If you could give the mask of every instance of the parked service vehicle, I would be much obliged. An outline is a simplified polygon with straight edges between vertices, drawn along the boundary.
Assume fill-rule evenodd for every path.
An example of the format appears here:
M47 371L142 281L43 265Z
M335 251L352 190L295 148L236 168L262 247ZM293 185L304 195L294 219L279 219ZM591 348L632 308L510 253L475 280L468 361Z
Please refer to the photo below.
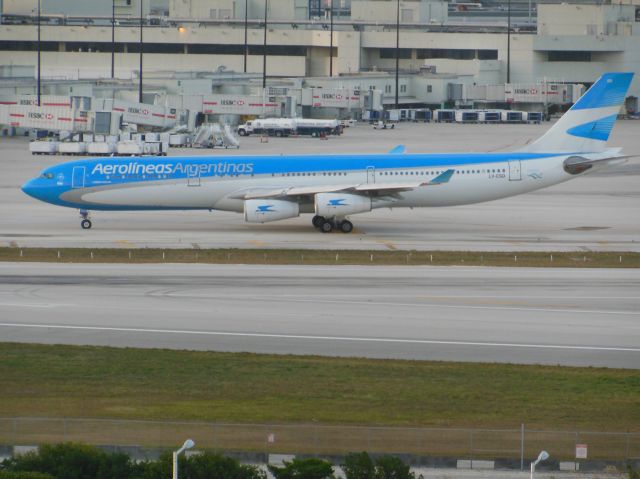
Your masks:
M298 118L294 119L297 133L301 135L321 136L328 135L340 135L342 132L342 126L339 121L335 119L331 120L319 119L308 119Z
M243 136L248 136L252 134L266 134L270 136L284 137L296 133L296 125L293 119L279 118L270 118L268 119L257 119L238 126L237 131L238 135Z
M285 137L293 134L317 136L332 135L338 135L342 133L342 126L338 120L312 119L295 118L291 119L281 118L274 118L270 119L257 119L238 126L237 131L238 135L243 136L247 136L251 134L265 134L269 136Z

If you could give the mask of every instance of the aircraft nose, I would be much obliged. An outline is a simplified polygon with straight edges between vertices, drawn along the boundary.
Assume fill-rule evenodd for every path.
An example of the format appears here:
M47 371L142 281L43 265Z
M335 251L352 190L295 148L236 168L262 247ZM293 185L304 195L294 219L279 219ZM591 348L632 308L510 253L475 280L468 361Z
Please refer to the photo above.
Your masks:
M31 179L23 184L21 188L24 193L28 195L37 199L38 199L38 197L36 193L38 189L35 179Z

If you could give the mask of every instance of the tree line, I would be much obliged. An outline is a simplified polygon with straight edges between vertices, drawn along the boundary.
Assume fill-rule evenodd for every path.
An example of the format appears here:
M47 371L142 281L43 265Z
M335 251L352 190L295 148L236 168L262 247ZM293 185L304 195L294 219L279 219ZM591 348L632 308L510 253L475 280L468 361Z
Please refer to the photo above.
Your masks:
M37 450L7 459L0 463L0 479L167 479L172 477L172 455L170 451L163 453L158 460L135 461L125 453L116 452L110 453L89 445L74 443L64 443L52 445L43 445ZM179 478L187 479L267 479L267 473L257 466L242 464L236 459L211 452L203 452L185 457L181 457L179 463ZM365 452L347 454L340 465L347 479L415 479L415 475L400 458L388 455L374 458ZM333 479L337 476L333 465L328 461L317 458L295 458L291 461L284 461L282 466L267 466L272 475L277 479Z

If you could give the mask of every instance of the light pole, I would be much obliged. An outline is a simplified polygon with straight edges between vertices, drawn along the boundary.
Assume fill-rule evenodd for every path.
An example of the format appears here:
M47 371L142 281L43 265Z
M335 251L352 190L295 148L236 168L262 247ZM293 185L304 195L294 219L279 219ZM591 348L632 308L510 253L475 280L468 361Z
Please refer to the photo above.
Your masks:
M330 0L330 69L329 76L332 77L333 75L333 0Z
M397 7L396 30L396 53L395 57L396 61L395 70L395 109L399 109L399 38L400 16L400 0L397 0Z
M41 106L41 2L42 1L38 0L37 19L37 106Z
M248 72L247 71L248 49L248 0L245 0L245 7L244 30L244 73Z
M508 10L507 33L507 83L510 83L510 44L511 22L511 0L508 0Z
M194 447L195 443L192 439L187 439L179 450L173 452L173 476L172 474L173 479L178 479L178 457L181 453L187 449Z
M534 471L535 471L535 467L539 462L544 461L549 458L549 453L543 450L544 451L541 451L538 457L535 461L531 463L530 478L531 479L533 479Z
M266 79L267 57L267 22L268 4L268 0L265 0L264 7L264 27L263 50L263 83L262 81L263 90L266 89Z
M111 21L112 25L111 34L111 79L114 79L115 75L114 73L115 69L114 63L115 51L115 0L112 0L112 17Z
M139 61L139 103L143 103L143 0L139 0L140 2L140 27L139 25L140 33L140 43L139 48L140 46Z

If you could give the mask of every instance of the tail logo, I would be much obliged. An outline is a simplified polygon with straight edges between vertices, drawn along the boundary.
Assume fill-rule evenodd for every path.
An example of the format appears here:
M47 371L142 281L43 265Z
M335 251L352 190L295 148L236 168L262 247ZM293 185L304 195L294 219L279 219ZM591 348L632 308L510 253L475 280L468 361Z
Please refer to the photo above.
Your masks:
M618 116L614 114L594 121L575 126L567 130L567 133L574 136L603 141L607 141L611 131Z

